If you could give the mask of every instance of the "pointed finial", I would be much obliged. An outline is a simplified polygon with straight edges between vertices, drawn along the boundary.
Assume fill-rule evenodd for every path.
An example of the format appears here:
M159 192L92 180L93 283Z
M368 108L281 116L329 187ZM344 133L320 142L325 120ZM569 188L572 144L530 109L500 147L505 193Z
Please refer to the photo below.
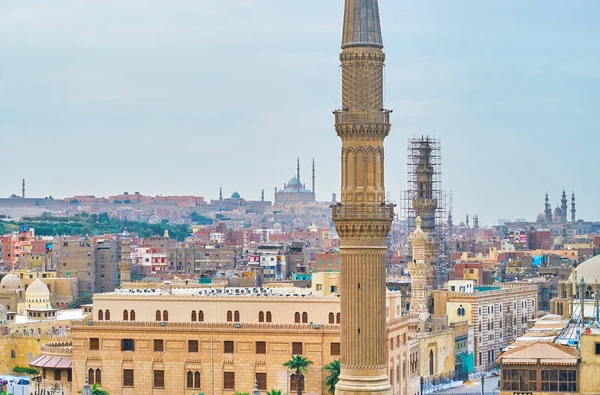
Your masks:
M418 216L415 221L416 226L416 230L418 230L422 231L421 224L422 226L422 220L420 216Z
M300 181L300 165L299 156L297 159L297 177L295 177L299 180L297 181Z
M345 8L343 30L342 49L349 47L369 47L383 48L378 1L376 0L345 0Z

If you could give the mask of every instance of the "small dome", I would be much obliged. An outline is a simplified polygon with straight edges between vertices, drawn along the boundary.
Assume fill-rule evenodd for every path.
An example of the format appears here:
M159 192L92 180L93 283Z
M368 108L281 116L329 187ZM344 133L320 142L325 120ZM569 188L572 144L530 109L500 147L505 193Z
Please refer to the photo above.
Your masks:
M35 299L48 300L50 296L50 293L48 288L39 278L35 278L37 279L27 288L26 293L26 299Z
M600 255L598 255L585 261L577 266L575 269L576 274L578 283L581 282L582 277L586 285L595 284L600 284ZM573 282L573 278L571 274L568 280L569 282Z
M542 212L538 214L536 221L539 222L543 222L545 221L545 217L544 212L543 214Z
M20 278L14 274L10 273L5 276L4 276L0 282L0 285L5 286L8 288L16 288L20 287L22 283L21 282Z
M299 186L301 185L299 179L295 177L293 177L287 184L288 187L294 187Z
M239 193L238 192L234 192L231 196L232 199L241 199L241 197Z
M554 211L554 216L556 216L560 217L562 215L562 211L560 207L556 207L556 209Z

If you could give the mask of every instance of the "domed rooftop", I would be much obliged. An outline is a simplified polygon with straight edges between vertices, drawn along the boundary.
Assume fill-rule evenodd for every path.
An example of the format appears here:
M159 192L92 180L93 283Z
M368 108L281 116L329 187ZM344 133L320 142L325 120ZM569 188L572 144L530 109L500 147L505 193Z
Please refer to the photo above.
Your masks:
M537 217L536 220L538 222L544 222L545 220L545 216L543 212L540 212Z
M560 216L562 215L562 211L560 207L556 207L556 209L554 211L554 215L556 216Z
M0 282L0 285L5 286L8 288L13 287L11 288L16 288L21 286L21 279L13 273L10 273L5 276L4 276Z
M577 280L579 283L583 277L585 284L600 284L600 254L594 257L585 261L578 266L575 269ZM573 281L572 274L567 281L571 282Z
M291 178L287 184L288 188L289 187L301 186L299 179L295 177Z
M26 299L49 299L50 293L48 288L39 278L35 278L37 279L27 288L26 293Z
M241 197L239 193L238 192L234 192L231 196L232 199L241 199Z

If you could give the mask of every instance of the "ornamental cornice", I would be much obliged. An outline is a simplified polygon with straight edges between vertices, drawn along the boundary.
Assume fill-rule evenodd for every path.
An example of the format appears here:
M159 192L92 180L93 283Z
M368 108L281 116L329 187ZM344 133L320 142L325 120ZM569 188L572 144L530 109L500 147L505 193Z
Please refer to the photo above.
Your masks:
M352 138L362 140L370 140L377 139L382 140L389 135L391 128L391 124L379 123L336 123L335 127L337 134L340 138Z
M380 50L367 50L363 49L357 50L348 49L341 52L340 55L340 60L342 63L356 61L370 62L377 63L381 63L385 62L386 56L384 52Z

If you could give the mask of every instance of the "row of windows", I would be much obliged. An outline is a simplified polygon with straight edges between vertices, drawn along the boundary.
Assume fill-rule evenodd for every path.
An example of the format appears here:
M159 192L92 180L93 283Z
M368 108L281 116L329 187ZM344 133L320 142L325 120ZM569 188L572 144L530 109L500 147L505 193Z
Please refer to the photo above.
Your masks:
M121 351L135 351L135 339L121 339ZM267 354L267 343L263 341L257 341L255 344L255 354ZM223 341L223 349L224 353L229 354L235 353L235 346L234 341ZM153 339L153 352L164 352L164 339ZM299 355L303 354L303 342L292 342L292 355ZM199 340L188 340L188 352L193 353L199 352ZM332 342L330 345L330 354L333 356L340 356L340 342ZM89 338L89 350L100 350L100 342L99 338Z
M167 310L156 310L155 319L158 322L169 322L169 315ZM226 316L227 322L240 322L240 311L227 311ZM302 313L296 312L294 316L294 323L308 323L308 313L304 312ZM191 322L204 322L204 312L200 310L191 312ZM136 321L136 314L134 310L123 310L123 314L122 317L123 321ZM266 312L260 311L258 315L258 322L272 322L272 313L269 311ZM341 317L340 313L329 313L329 324L341 324ZM99 310L97 315L99 321L110 320L110 311L108 310Z
M186 374L186 389L201 389L201 375L199 371L188 371ZM165 388L165 370L153 370L153 388ZM235 372L223 372L223 390L235 390ZM123 375L123 387L135 387L135 375L133 369L124 369L122 373ZM267 390L267 373L255 373L255 381L258 390L265 391ZM297 384L298 382L296 374L292 374L290 378L290 390L293 392L297 391ZM88 375L95 378L93 369L89 369ZM304 381L301 375L300 385L304 391ZM96 369L96 376L100 370ZM95 383L101 383L96 379Z

